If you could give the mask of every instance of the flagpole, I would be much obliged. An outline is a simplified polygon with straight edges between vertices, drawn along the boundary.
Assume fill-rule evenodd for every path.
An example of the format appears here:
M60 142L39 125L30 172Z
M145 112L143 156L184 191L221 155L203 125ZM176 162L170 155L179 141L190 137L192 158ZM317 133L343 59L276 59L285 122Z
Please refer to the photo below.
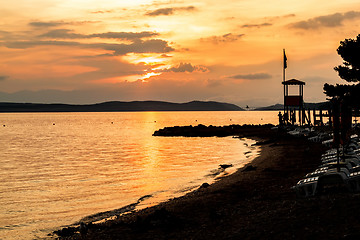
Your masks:
M285 52L285 49L283 49L283 83L284 99L284 115L285 113L286 108L285 105L285 98L286 94L285 90L286 92L285 81L285 70L287 66L286 60L287 60Z
M283 82L285 82L285 70L287 66L286 60L287 60L285 52L285 49L283 49Z

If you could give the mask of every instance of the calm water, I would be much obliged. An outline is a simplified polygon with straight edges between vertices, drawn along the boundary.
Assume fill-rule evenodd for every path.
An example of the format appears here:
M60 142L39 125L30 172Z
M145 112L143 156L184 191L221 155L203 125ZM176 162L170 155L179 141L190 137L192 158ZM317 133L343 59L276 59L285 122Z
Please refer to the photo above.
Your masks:
M126 205L137 202L139 198L148 195L152 196L138 204L139 209L183 194L198 187L202 182L212 182L219 164L232 163L235 167L227 171L233 171L241 167L257 154L257 149L252 149L252 153L248 153L252 140L244 139L240 140L229 137L223 138L213 138L153 137L152 132L165 126L205 124L222 125L252 123L277 123L277 112L138 112L136 113L32 113L0 114L0 172L0 239L31 239L43 237L56 228L76 222L86 216L99 212L120 208Z

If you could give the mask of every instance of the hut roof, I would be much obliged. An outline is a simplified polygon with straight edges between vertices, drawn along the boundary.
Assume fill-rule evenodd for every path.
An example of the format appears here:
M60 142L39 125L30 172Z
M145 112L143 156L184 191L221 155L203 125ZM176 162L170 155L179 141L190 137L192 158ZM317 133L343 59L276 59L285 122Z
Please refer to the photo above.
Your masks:
M289 80L284 81L286 82L282 82L282 84L287 85L305 85L305 82L295 79L291 79Z

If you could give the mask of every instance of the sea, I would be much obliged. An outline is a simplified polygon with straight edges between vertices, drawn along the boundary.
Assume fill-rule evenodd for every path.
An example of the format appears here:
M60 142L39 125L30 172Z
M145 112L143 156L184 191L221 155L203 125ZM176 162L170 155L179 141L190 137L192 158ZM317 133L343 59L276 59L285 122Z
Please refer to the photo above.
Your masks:
M203 138L199 137L152 137L154 131L165 127L203 124L217 126L236 124L263 124L268 123L277 124L277 111L215 111L193 112L130 112L34 113L0 113L0 239L40 239L47 238L49 233L57 229L84 221L91 215L95 216L92 220L101 221L106 217L126 213L122 210L137 210L154 205L185 194L196 189L203 183L212 183L221 177L233 173L260 154L260 149L252 145L256 142L252 139L227 137L220 138L214 137ZM234 166L224 170L219 169L219 164L231 164ZM95 215L102 212L107 213Z

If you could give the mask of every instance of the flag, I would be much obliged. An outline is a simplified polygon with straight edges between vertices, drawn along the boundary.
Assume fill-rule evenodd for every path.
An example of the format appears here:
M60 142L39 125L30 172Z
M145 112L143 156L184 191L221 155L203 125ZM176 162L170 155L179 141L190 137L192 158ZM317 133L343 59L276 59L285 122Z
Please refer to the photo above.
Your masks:
M283 56L284 60L283 58L284 65L284 69L288 68L287 67L287 58L285 53L285 49L283 49Z

